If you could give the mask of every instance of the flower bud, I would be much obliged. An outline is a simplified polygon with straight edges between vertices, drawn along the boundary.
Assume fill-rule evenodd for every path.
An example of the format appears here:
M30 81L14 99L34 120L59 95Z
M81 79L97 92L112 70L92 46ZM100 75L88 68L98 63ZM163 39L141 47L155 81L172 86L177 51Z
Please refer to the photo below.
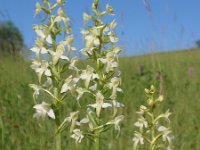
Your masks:
M147 103L151 108L154 104L154 103L153 99L149 99L148 98Z
M157 100L157 101L162 102L164 100L164 96L162 95L160 95Z
M156 91L154 86L152 85L151 84L150 91L148 91L152 94L156 93L154 92Z
M112 14L113 14L113 8L108 4L107 3L106 8L107 13Z

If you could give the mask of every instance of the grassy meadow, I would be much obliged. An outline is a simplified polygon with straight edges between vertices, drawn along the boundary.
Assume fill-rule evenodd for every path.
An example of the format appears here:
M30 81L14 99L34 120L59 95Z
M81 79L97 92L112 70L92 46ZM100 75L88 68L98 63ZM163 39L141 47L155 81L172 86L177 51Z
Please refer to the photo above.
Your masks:
M144 88L146 88L153 84L164 94L165 99L160 111L164 112L169 108L173 113L171 117L171 126L175 137L173 145L174 145L174 150L200 150L200 58L200 49L194 49L190 50L172 52L146 55L142 56L128 57L124 57L120 59L120 66L122 73L122 85L124 92L120 97L120 101L125 104L123 111L125 118L122 124L121 135L116 138L114 134L110 132L109 137L104 137L101 139L105 144L103 150L111 149L112 150L132 150L132 140L135 128L134 123L136 120L136 112L141 104L146 105L144 93ZM13 58L0 55L0 150L55 150L54 135L53 131L51 128L52 121L50 120L46 123L33 119L34 110L33 109L34 102L32 96L32 91L29 87L28 84L37 82L35 73L30 68L30 63L21 59ZM78 146L72 143L73 140L70 139L68 132L63 132L63 145L64 149L73 150L79 149L82 150L90 150L90 143L86 140ZM63 109L63 113L67 116L69 111L66 105Z

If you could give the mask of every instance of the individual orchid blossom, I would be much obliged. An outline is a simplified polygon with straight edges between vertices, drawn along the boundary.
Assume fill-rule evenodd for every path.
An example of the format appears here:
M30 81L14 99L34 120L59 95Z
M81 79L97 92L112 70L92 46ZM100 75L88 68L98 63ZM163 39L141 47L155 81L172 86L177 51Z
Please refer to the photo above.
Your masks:
M82 72L80 76L81 79L84 80L85 80L85 87L88 88L91 80L96 79L100 78L99 77L98 74L94 73L95 69L94 71L94 68L93 68L88 65L86 69L87 70L82 70Z
M112 78L110 83L108 85L109 88L112 89L112 95L109 97L112 99L116 99L117 95L117 92L122 92L122 90L123 89L119 88L121 80L121 79L117 77L113 77L115 78Z
M49 66L49 65L47 61L43 61L41 62L36 60L32 62L31 68L38 74L39 79L40 81L43 74L44 74L48 77L52 75L51 72L52 71L48 68Z
M116 100L112 100L112 104L114 108L117 108L124 107L124 104L121 103Z
M91 16L86 13L83 13L83 17L84 23L85 25L91 18Z
M143 128L147 128L148 126L148 124L145 118L141 116L135 124L134 123L135 126L140 128L141 131Z
M174 137L173 137L171 129L163 126L159 126L157 130L160 132L164 132L163 133L162 137L163 141L167 141L168 143L172 143L171 142Z
M76 85L79 80L79 78L74 78L71 76L70 76L64 81L66 82L62 85L61 92L59 93L64 93L68 91L69 89L69 91L74 92L76 89Z
M50 34L48 34L47 28L42 28L41 26L35 25L34 28L35 31L40 38L44 40L49 44L52 44L53 40L52 42L52 38Z
M96 113L99 118L101 110L103 108L107 108L113 106L109 103L104 103L104 97L99 91L96 95L96 103L94 104L87 105L90 106L96 109Z
M71 70L79 71L79 69L75 66L77 61L78 61L78 58L77 57L73 57L70 61L70 64L68 68Z
M100 30L98 27L94 27L89 29L91 31L87 32L91 34L88 34L84 37L86 42L86 48L90 48L96 46L98 46L100 43L100 41L98 37L100 34Z
M37 85L33 84L29 84L30 87L34 90L33 97L36 98L37 98L40 93L40 87Z
M30 49L32 51L36 53L37 54L41 53L42 54L46 54L48 52L46 48L44 47L34 47Z
M54 22L60 23L59 22L63 21L66 26L68 27L69 26L68 23L70 20L69 18L65 16L64 10L61 8L59 8L57 12L58 15L55 17L53 24L54 24Z
M35 15L39 14L42 9L40 3L37 2L36 4Z
M114 124L115 131L116 129L119 133L120 131L120 124L119 126L120 122L124 119L124 116L122 115L115 117L114 120L113 120L109 122L106 123L109 124Z
M53 109L51 109L50 104L46 103L47 102L43 102L40 104L33 105L35 106L32 108L36 109L36 113L34 114L34 118L38 118L36 119L41 118L43 119L47 116L53 119L55 119L55 115Z
M134 143L134 150L136 150L138 145L138 144L143 145L144 144L144 140L143 136L139 133L136 132L134 135L134 138L132 139Z
M65 60L69 61L69 58L68 57L63 55L64 49L63 51L60 47L59 50L58 48L56 52L52 51L49 51L50 56L51 54L53 64L57 64L59 59Z
M113 9L108 3L106 6L106 10L109 14L113 15Z
M73 135L72 133L71 138L73 138L77 143L81 143L82 139L84 138L84 136L81 130L79 129L74 129L73 131Z

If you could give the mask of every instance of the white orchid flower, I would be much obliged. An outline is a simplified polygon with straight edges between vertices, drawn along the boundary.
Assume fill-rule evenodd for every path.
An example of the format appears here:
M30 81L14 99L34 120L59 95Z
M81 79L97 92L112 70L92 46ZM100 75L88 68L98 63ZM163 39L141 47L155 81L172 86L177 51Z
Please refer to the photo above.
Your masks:
M116 54L112 51L107 53L105 58L101 58L99 59L102 63L106 65L106 69L105 67L106 72L113 71L114 69L114 68L118 67L118 63L115 61L116 57Z
M94 72L94 68L93 68L88 65L86 69L87 70L82 70L82 72L80 76L81 79L84 80L85 80L85 84L86 88L88 88L90 81L94 79L98 79L99 78L97 74L95 73Z
M114 19L109 25L110 29L113 30L117 25L116 21Z
M147 128L148 126L148 124L145 118L141 116L140 117L136 123L134 124L135 126L140 128L140 130L144 128Z
M83 13L83 17L84 23L85 25L91 18L91 16L86 13Z
M37 2L36 4L35 15L39 14L42 9L41 5L39 5L41 4Z
M117 77L113 77L111 80L111 81L108 85L109 88L112 89L112 95L109 97L112 99L116 99L117 95L117 92L122 92L122 89L120 88L119 87L121 80L121 79Z
M110 14L111 15L113 15L113 9L108 3L106 6L106 12Z
M66 117L64 120L63 124L67 123L65 122L70 122L71 123L70 132L72 132L75 127L75 125L79 125L79 122L77 121L78 117L79 111L75 111L77 112L71 112L69 117Z
M79 70L75 65L78 60L78 58L76 57L74 57L70 60L69 69L74 70Z
M47 116L53 119L55 119L55 115L53 109L51 109L50 104L46 103L47 102L43 102L40 104L33 105L35 106L32 108L36 109L36 113L34 114L34 118L43 118L43 119Z
M30 49L30 50L36 53L37 54L41 53L42 54L46 54L48 52L46 48L44 47L38 47L36 46Z
M63 120L66 122L75 122L78 118L79 111L74 111L76 112L71 112L69 117L67 117Z
M40 38L45 40L47 43L52 44L52 40L53 42L51 35L47 33L49 33L47 29L48 28L43 28L40 26L36 25L35 24L34 29L36 33Z
M36 98L37 98L40 92L38 91L40 91L40 87L37 85L33 84L29 84L30 87L34 90L33 97Z
M91 105L87 105L96 109L96 113L99 118L101 110L103 108L111 107L113 106L109 103L104 103L104 97L99 91L96 95L96 103L94 104L89 104Z
M119 126L120 122L124 119L124 116L122 115L115 117L114 120L107 122L107 124L114 124L115 130L118 130L116 131L120 132L120 124Z
M41 76L44 74L48 77L52 75L50 69L48 69L49 65L47 61L44 61L40 62L36 60L32 62L31 68L34 70L35 70L35 71L38 75L39 76L39 80L41 80Z
M163 126L160 126L160 128L159 126L157 130L160 132L164 132L163 133L162 137L163 141L169 141L167 142L171 143L171 140L174 138L172 134L171 135L172 131L170 129Z
M52 85L52 79L49 77L47 77L47 79L45 83L43 85L44 87L48 87L48 86Z
M170 117L171 113L169 110L169 108L165 113L158 116L155 120L156 123L160 118L164 118L165 119L169 122L170 122L169 115Z
M64 12L62 8L59 8L57 12L58 16L55 17L54 22L61 22L62 21L67 25L70 20L68 17L66 17Z
M143 145L144 144L144 140L142 134L137 132L134 134L134 138L132 139L134 142L134 150L136 150L138 145L138 144Z
M73 92L76 90L76 85L79 80L79 78L72 78L72 76L70 76L64 81L66 82L62 85L61 92L59 93L64 93L68 91L69 89L72 93Z
M69 61L69 58L68 57L63 55L63 51L61 50L57 50L56 52L52 51L49 51L50 55L51 54L53 62L53 64L57 64L59 59L65 60Z
M89 30L89 34L85 35L84 40L85 38L86 44L86 48L90 48L94 46L98 46L100 43L100 41L98 37L100 34L100 28L103 26L98 26L100 27L94 27L90 29Z
M69 50L75 51L76 49L76 48L72 46L74 39L75 38L71 35L72 36L68 36L65 40L64 42L65 42L68 49Z
M97 87L97 84L95 84L91 86L88 88L92 91L96 91Z
M76 142L77 143L81 143L81 142L84 137L84 135L83 135L81 130L79 129L74 129L73 132L74 134L71 135L71 139L72 137Z
M93 53L93 51L95 47L90 47L92 48L84 48L80 50L81 53L87 56L89 55L87 54L92 55Z
M117 108L124 107L124 104L121 103L116 100L112 100L112 103L113 107Z
M85 89L78 87L76 89L77 94L78 94L76 98L78 100L81 98L86 91Z

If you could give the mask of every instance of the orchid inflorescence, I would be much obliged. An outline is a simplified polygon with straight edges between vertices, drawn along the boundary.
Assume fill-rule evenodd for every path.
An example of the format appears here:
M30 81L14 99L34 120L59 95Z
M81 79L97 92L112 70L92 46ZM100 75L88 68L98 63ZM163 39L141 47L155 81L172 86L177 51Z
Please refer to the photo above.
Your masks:
M35 46L31 49L35 54L36 56L32 63L31 67L36 73L38 77L38 84L30 84L30 87L34 90L33 97L36 103L36 104L33 108L37 111L34 115L35 118L51 119L55 120L56 128L55 134L60 134L70 123L70 137L76 141L76 143L80 143L85 136L94 136L94 142L99 143L101 133L106 131L112 127L119 132L120 130L120 123L124 116L118 114L118 109L124 106L118 100L118 93L123 91L120 87L121 81L120 75L121 74L118 68L118 55L122 49L114 46L118 39L113 31L117 24L115 21L103 24L101 18L107 14L114 15L113 10L111 6L107 4L105 11L99 11L99 0L94 0L92 7L93 15L83 14L84 24L91 22L92 26L81 30L85 44L85 46L80 52L93 62L94 66L87 65L84 70L79 69L75 64L79 59L70 54L77 49L73 45L74 40L69 23L70 19L65 14L63 7L65 3L63 0L57 0L53 5L47 0L43 0L41 4L36 2L36 15L42 12L45 16L41 25L34 25L33 28L37 34L37 38L35 42ZM63 118L62 114L60 113L59 109L70 94L77 103L77 110L73 111L68 115ZM89 104L84 104L84 95L88 96L89 100ZM104 117L101 112L105 111L110 117ZM42 95L44 100L40 101ZM85 114L81 114L78 112L85 112ZM86 105L86 107L82 107L81 105ZM57 143L61 145L61 141ZM57 146L58 150L61 146Z
M139 111L137 112L138 118L137 123L136 121L134 125L137 127L139 131L135 131L133 140L134 144L133 150L137 150L142 149L154 150L161 149L172 150L172 141L173 137L172 132L170 128L170 121L169 117L171 114L168 109L165 113L160 114L156 112L156 108L159 107L160 103L163 102L163 97L161 94L156 100L154 97L156 91L154 86L151 86L150 89L145 89L145 94L147 98L147 106L141 105Z

